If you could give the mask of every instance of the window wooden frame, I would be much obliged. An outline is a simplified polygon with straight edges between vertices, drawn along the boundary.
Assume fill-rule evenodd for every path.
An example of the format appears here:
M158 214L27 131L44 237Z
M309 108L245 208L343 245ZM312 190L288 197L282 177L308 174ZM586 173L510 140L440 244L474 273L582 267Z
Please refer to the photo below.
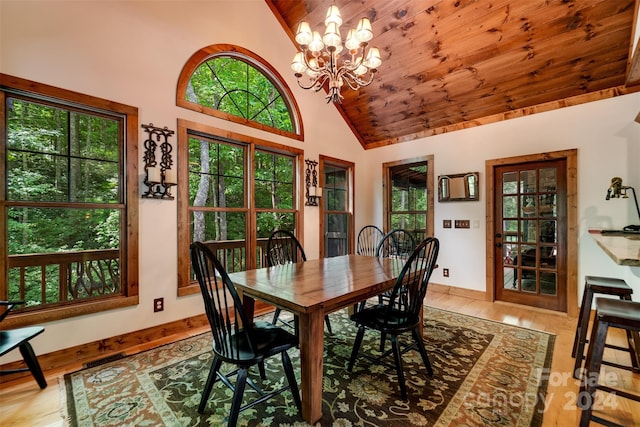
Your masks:
M330 165L342 168L347 169L348 173L348 211L335 211L335 213L343 213L349 215L349 220L348 231L349 235L348 244L348 253L351 254L355 252L355 226L354 222L355 212L354 206L355 196L355 163L323 155L320 154L318 170L320 178L320 183L324 182L324 169L326 165ZM324 200L321 200L320 204L319 221L319 257L323 259L326 255L325 240L325 213L326 213Z
M427 163L427 212L425 237L434 236L434 190L435 186L434 181L434 155L425 156L384 163L382 164L383 172L383 194L384 216L384 228L385 232L390 231L392 210L391 209L392 193L391 173L393 168L398 166L405 165L409 166L416 163Z
M69 103L123 115L125 119L124 136L125 168L125 176L121 177L124 188L124 212L121 231L120 258L123 262L121 283L122 295L84 301L71 305L48 307L38 310L12 314L2 322L8 328L47 322L135 305L139 304L138 225L138 202L139 198L138 181L138 142L139 128L137 108L112 101L75 92L0 73L0 87L7 90L16 91L33 98L46 97L65 103ZM0 96L1 107L0 112L0 121L3 125L0 134L0 159L6 156L6 129L5 104L6 92L2 89ZM8 282L8 255L4 254L0 259L0 269L3 284ZM0 238L5 246L8 238L6 220L0 230ZM8 203L4 197L4 192L0 192L0 207L5 215ZM0 175L0 188L6 188L5 173ZM6 297L6 285L3 285L0 291Z
M190 229L190 200L188 184L189 177L188 154L188 142L191 134L201 134L214 139L247 145L249 156L246 163L247 173L247 188L245 192L246 199L244 208L233 208L237 212L242 211L247 213L247 254L246 264L248 268L256 265L255 249L257 244L257 232L256 217L258 213L272 210L262 208L257 209L251 199L254 192L254 173L252 165L255 149L286 153L290 154L295 158L294 165L295 170L294 187L294 214L296 227L295 234L302 243L304 242L303 229L303 213L302 204L304 199L302 190L304 183L302 179L304 159L303 150L198 123L179 118L177 131L178 171L177 200L178 208L178 240L177 244L178 256L178 287L177 291L179 296L195 294L200 292L198 284L190 279L190 260L189 247L191 242Z
M228 44L214 44L201 49L193 54L186 62L179 76L176 94L176 105L188 109L236 123L302 141L304 140L304 132L301 115L293 94L280 74L266 61L256 54L239 46ZM262 72L265 77L269 79L274 86L281 91L282 97L290 112L294 131L288 132L212 108L188 101L186 97L187 89L192 75L201 64L217 55L231 56L246 62Z

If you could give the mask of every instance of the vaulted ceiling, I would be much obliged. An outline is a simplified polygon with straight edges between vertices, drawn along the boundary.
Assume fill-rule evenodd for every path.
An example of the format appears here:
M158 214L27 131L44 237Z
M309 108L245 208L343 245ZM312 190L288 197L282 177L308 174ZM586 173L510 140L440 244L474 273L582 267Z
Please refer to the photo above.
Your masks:
M343 87L343 103L336 106L365 149L373 148L464 128L628 93L640 91L640 69L639 48L632 52L638 0L290 0L265 0L293 41L299 21L308 21L314 31L325 32L324 20L329 6L336 3L343 17L342 36L363 17L369 17L375 35L370 44L379 48L383 62L372 84L356 91Z

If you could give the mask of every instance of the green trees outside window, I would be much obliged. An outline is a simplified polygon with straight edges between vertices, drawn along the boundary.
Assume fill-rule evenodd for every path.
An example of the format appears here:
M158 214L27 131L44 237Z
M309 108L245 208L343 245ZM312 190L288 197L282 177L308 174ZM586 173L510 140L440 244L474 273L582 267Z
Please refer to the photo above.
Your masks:
M124 156L127 113L87 108L83 105L44 96L33 97L23 91L3 88L2 96L5 121L3 129L3 146L0 152L0 171L6 180L1 199L3 220L7 228L1 232L4 256L0 264L4 279L0 287L0 299L25 300L23 311L73 304L81 304L85 301L127 295L126 274L127 261L122 258L122 247L127 241L125 196L126 192ZM74 95L74 99L85 99L79 95Z
M189 101L285 131L293 132L292 118L289 109L277 87L268 79L266 75L248 62L240 58L220 55L212 57L197 68L191 77L186 95Z
M263 265L263 251L270 233L277 229L295 230L296 222L296 156L290 153L273 151L266 147L256 147L251 151L250 145L237 141L222 140L211 135L189 133L188 137L189 193L189 242L196 241L208 242L228 271L238 271Z
M396 166L390 169L391 195L391 202L389 208L389 213L390 230L398 228L404 229L412 233L414 237L420 240L426 236L427 226L428 195L427 186L427 161L416 163Z

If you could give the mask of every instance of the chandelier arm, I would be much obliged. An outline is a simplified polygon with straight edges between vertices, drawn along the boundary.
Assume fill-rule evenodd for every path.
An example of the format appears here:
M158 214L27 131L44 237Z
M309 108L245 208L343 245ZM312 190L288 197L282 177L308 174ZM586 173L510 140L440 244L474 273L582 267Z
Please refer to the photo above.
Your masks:
M351 72L346 72L342 73L343 79L351 89L356 90L360 87L364 87L370 85L373 81L374 73L370 71L368 80L365 80Z
M296 79L300 87L304 89L313 89L317 92L323 85L327 78L327 74L322 74L312 79L309 85L304 85L300 80L300 78Z

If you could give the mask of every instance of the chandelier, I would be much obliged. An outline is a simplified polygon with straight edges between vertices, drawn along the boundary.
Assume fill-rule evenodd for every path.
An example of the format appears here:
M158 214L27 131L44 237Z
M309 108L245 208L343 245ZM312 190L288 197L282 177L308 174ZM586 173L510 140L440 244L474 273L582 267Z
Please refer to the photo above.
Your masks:
M374 36L369 18L360 18L356 28L349 31L343 45L340 32L340 27L342 20L338 7L333 4L328 10L325 21L326 30L322 38L317 31L312 32L309 24L305 21L299 24L295 38L301 49L295 56L291 65L300 87L304 89L313 89L317 92L328 83L328 90L327 103L332 102L341 103L343 98L340 91L345 82L353 91L372 83L375 72L382 62L378 49L374 47L368 48L368 43ZM346 47L345 55L341 54Z

